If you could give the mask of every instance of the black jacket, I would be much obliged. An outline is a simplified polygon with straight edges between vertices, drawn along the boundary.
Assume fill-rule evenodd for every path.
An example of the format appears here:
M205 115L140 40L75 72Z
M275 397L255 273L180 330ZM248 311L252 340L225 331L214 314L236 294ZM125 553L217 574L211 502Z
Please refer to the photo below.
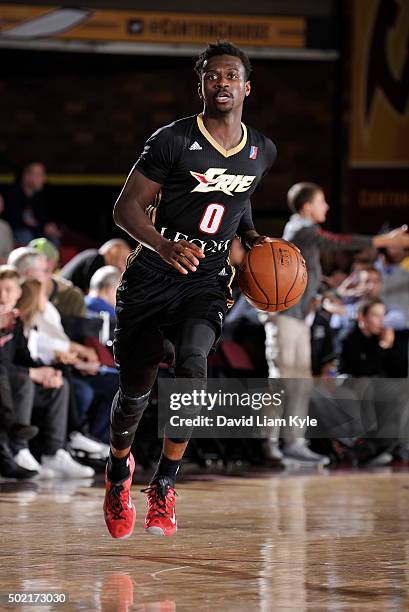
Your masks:
M385 368L385 364L388 353L389 352L379 346L379 336L366 337L359 328L357 323L355 328L343 341L340 363L340 372L356 377L387 376Z
M5 195L5 204L4 217L9 223L13 229L18 229L27 228L40 234L47 220L47 213L45 203L41 193L37 193L31 197L26 196L22 189L20 184L16 182ZM26 224L24 217L26 211L31 211L37 223L36 227L32 227Z
M80 288L84 293L88 293L91 278L96 271L103 266L105 266L105 258L95 249L88 249L77 254L62 268L60 273L62 277L72 282L75 286Z
M0 330L0 364L6 367L14 365L29 368L44 365L39 361L37 361L32 358L27 345L27 341L23 332L23 325L21 320L17 318L14 328L11 328Z

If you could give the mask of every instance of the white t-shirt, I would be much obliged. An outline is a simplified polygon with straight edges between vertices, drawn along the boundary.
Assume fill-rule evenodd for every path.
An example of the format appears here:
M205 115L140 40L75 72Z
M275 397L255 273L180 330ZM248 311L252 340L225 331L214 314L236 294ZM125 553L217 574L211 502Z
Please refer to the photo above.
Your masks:
M37 315L32 328L28 334L28 346L31 354L34 359L40 359L44 364L49 365L55 361L55 352L60 351L67 352L70 348L70 340L64 331L59 312L52 303L48 300L46 309L44 312Z

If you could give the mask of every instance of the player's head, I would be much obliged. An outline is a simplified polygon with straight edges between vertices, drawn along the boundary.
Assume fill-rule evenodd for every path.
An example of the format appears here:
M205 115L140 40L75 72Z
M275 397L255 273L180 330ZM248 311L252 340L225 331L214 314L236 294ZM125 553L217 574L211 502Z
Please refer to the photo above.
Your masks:
M250 83L249 78L251 71L251 66L248 56L240 49L231 43L223 41L209 44L197 60L195 70L199 80L199 96L203 100L206 110L215 112L219 114L229 112L235 108L241 108L245 98L250 92Z
M318 184L307 182L301 182L293 185L289 190L287 196L287 200L290 210L310 219L315 223L322 223L325 221L329 206L325 199L325 196L323 190Z
M385 305L383 301L379 299L373 299L363 303L359 310L358 319L358 323L361 330L366 336L380 335L383 329L384 329Z

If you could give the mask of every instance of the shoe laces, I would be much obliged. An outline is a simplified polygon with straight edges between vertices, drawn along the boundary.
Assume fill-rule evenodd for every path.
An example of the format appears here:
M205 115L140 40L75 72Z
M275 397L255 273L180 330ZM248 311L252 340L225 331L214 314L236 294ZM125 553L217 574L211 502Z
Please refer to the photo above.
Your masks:
M178 495L171 485L164 479L160 479L159 481L150 485L146 488L140 491L148 495L148 501L150 508L155 515L166 517L168 514L167 503L172 500L167 498L170 492L169 489L172 489L171 495Z
M124 504L123 506L124 501L121 497L123 490L123 485L112 485L109 490L108 494L109 498L109 509L112 515L113 520L120 520L124 518L122 514L124 510Z

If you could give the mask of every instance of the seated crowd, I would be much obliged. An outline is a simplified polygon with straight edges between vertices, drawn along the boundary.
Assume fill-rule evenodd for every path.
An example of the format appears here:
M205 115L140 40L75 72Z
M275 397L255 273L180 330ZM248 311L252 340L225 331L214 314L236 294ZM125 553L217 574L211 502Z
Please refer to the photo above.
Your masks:
M115 292L130 249L126 242L112 239L97 250L87 252L87 264L82 257L82 268L76 272L82 279L81 286L90 288L87 295L64 276L64 270L56 274L59 256L58 249L46 237L32 239L29 245L13 249L8 255L7 262L0 266L0 475L24 478L39 474L43 478L51 478L57 475L77 478L92 477L95 473L91 465L83 464L105 459L108 454L110 407L118 386L118 376L109 346L114 322ZM78 457L89 461L78 462Z
M310 394L310 416L317 417L322 426L321 430L327 439L324 445L316 439L310 439L312 447L329 455L337 462L345 461L355 464L386 465L396 459L409 461L409 378L409 287L408 252L403 249L388 249L358 252L349 258L339 257L344 269L339 268L336 257L328 264L331 268L322 279L322 283L311 309L311 355L313 387L306 387ZM245 347L254 365L254 376L264 376L263 364L253 354L260 356L260 349L265 344L270 377L279 378L280 372L274 360L277 355L277 314L268 317L268 325L265 316L257 311L238 293L238 299L227 317L223 332L223 340Z
M28 164L4 201L0 195L0 215L5 207L4 219L0 221L0 475L19 478L64 476L69 477L92 477L98 460L102 465L109 452L109 425L111 402L119 386L112 353L112 341L115 322L115 293L131 249L125 240L111 239L99 248L79 252L60 268L60 241L62 236L57 224L46 219L40 195L46 177L43 164ZM299 388L310 397L310 414L319 417L325 430L322 437L308 440L311 451L295 446L295 454L313 460L329 456L334 463L347 461L357 465L384 465L396 458L409 460L409 402L407 393L409 341L409 255L405 249L392 248L368 249L348 255L339 251L330 259L322 257L325 272L319 292L314 298L308 318L311 328L311 361L314 385ZM236 303L228 314L217 353L209 358L209 376L245 376L278 378L281 372L275 363L276 315L265 317L247 302L235 285ZM280 464L284 454L279 450L282 439L279 433L261 443L260 458L269 464ZM245 253L239 239L234 239L230 254L231 263L239 266ZM166 345L168 356L164 367L171 370L174 347Z

